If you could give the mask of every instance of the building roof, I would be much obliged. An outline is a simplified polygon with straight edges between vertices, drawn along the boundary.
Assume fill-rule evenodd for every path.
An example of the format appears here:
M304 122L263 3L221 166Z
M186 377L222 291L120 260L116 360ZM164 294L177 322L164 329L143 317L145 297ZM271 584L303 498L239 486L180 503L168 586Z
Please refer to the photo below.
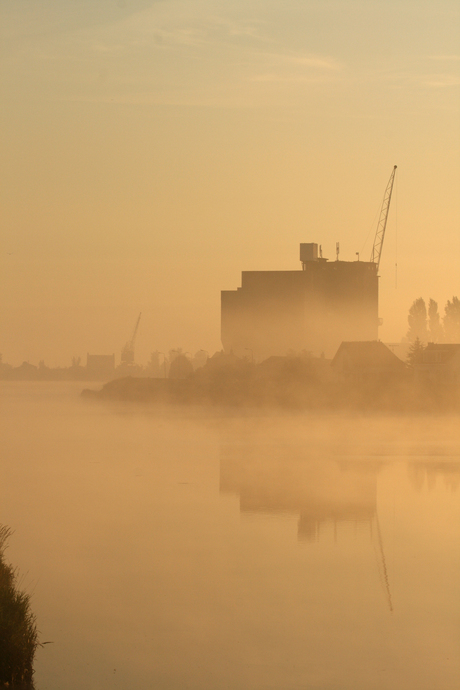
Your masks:
M460 344L442 343L429 343L423 351L422 358L422 363L442 363L442 364L450 362L460 354Z
M378 370L404 371L406 367L405 363L400 359L385 345L380 341L370 341L342 342L333 359L331 365L334 367L349 371Z

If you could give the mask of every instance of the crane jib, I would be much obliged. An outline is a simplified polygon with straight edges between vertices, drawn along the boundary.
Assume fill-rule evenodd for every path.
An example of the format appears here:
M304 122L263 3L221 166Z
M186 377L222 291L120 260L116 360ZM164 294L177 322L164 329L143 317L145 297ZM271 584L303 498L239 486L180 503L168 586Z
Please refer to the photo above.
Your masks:
M375 237L370 261L376 264L378 273L380 263L381 255L387 222L391 199L395 175L397 167L395 164L386 188L380 214Z

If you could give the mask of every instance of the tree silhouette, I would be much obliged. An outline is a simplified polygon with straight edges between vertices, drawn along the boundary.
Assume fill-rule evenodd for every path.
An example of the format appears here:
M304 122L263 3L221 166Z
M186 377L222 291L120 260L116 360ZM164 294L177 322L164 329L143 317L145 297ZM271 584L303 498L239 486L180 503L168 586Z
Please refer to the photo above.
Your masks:
M428 338L427 321L427 314L426 305L424 299L420 297L414 301L410 308L408 317L409 329L407 333L407 337L410 342L414 342L418 338L422 343L427 342Z
M438 309L438 305L436 301L430 298L428 309L428 315L429 337L431 342L436 343L442 341L443 337L443 330Z
M169 372L169 378L185 378L193 373L193 367L190 361L184 353L179 353L171 362Z
M455 295L452 299L452 301L448 300L445 309L445 313L443 321L444 323L444 330L446 342L455 343L460 343L460 301Z
M422 362L423 354L425 347L418 337L414 341L410 346L408 352L406 361L409 367L412 368L418 364Z

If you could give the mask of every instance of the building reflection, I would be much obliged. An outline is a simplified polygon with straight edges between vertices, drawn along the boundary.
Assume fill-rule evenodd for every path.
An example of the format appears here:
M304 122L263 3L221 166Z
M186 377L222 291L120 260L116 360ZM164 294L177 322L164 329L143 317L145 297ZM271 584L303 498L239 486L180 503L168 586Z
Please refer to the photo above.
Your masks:
M241 513L257 512L299 514L298 535L301 540L317 541L324 526L332 524L336 538L339 523L353 523L357 525L367 525L372 533L377 511L377 476L381 463L361 460L353 461L341 461L295 448L262 446L226 446L221 448L220 477L220 493L232 493L239 496Z
M389 610L393 612L393 607L382 537L377 512L377 478L382 462L367 459L353 460L340 460L323 452L307 451L303 448L267 446L228 445L221 448L220 476L220 492L239 495L241 513L298 514L298 539L312 543L320 539L321 531L333 527L334 540L338 539L340 526L347 524L356 528L364 526L374 544L377 560L377 567L382 588Z
M374 548L381 585L389 610L393 610L384 546L377 508L377 483L380 470L390 459L374 460L367 456L362 456L358 459L344 458L313 448L309 449L285 445L251 444L222 445L220 463L220 493L238 495L241 513L289 514L298 516L298 539L311 543L319 541L322 533L333 531L335 541L339 539L344 525L364 527ZM437 459L419 461L408 458L408 470L410 481L416 491L431 490L439 481L454 492L460 484L460 462Z
M414 489L419 493L426 487L429 491L434 489L438 481L442 481L445 486L453 492L457 490L460 484L460 465L458 461L444 461L430 460L426 461L409 462L408 468L409 478Z

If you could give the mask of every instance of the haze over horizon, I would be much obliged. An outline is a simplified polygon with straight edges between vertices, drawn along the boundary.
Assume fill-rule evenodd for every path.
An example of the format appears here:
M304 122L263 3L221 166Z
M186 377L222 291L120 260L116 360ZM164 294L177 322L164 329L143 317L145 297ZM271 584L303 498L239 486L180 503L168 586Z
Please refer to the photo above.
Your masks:
M299 242L317 242L333 261L338 241L342 260L369 259L383 192L394 164L398 169L380 270L381 340L398 341L407 332L407 311L416 297L435 298L442 314L446 300L460 294L458 267L460 256L460 53L459 49L460 7L452 0L434 3L356 0L235 0L231 3L220 0L107 0L74 2L5 0L0 9L0 70L2 82L1 287L1 353L12 364L43 359L48 366L69 366L71 356L115 352L117 358L142 311L135 360L145 364L151 351L182 347L185 351L220 350L220 290L238 288L242 270L299 270Z

